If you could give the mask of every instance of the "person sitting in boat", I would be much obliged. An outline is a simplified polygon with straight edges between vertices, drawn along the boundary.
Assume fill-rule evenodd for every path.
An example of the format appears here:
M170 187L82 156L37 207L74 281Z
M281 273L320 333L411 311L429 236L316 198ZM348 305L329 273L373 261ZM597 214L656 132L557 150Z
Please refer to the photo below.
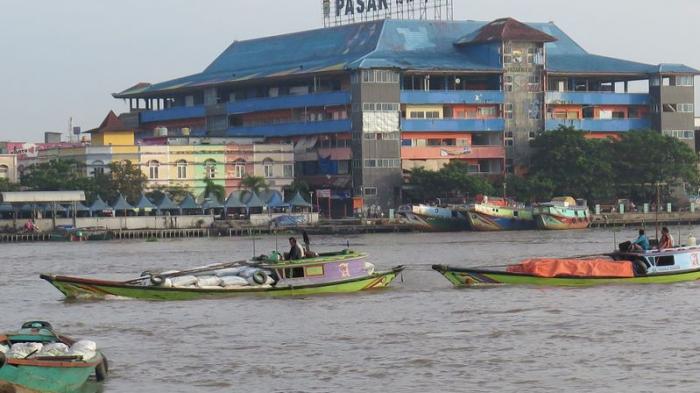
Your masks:
M662 234L658 247L659 250L669 249L674 247L674 240L668 228L663 226L662 230Z
M304 251L300 244L298 244L297 240L295 237L291 237L290 236L289 241L291 247L289 252L285 256L287 260L299 260L304 258Z
M644 229L640 229L638 233L639 233L639 235L636 240L632 243L629 249L629 251L646 251L650 249L650 244L648 238L646 237Z

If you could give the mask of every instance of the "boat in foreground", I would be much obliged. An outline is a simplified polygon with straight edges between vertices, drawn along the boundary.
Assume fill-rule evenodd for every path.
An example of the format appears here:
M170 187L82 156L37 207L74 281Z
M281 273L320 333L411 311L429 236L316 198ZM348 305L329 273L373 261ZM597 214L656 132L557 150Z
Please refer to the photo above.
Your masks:
M375 272L373 264L365 261L367 254L346 250L340 252L322 253L315 257L291 261L277 261L275 255L251 261L243 261L211 265L185 271L166 272L157 274L145 272L137 279L126 281L113 281L85 278L49 275L42 274L41 278L51 283L68 298L97 298L120 297L147 300L191 300L211 298L221 298L252 294L276 296L291 296L336 293L347 293L387 287L405 267L397 266L387 271Z
M465 268L442 265L433 265L433 269L445 276L452 284L458 287L501 284L553 286L589 286L607 284L658 284L700 280L700 247L693 247L682 247L660 251L634 252L617 251L607 254L564 259L560 258L544 258L527 260L517 264L491 268Z
M107 360L92 341L78 341L55 333L50 323L41 321L25 322L19 331L0 335L0 392L45 392L72 393L84 388L93 375L98 382L106 378L108 370Z

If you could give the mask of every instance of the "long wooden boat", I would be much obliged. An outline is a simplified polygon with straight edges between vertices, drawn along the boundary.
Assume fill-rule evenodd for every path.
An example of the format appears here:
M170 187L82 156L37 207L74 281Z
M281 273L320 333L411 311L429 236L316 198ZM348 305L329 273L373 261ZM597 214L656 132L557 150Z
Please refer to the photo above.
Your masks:
M441 265L433 265L433 269L439 272L457 287L506 284L519 285L562 286L589 286L607 284L658 284L700 280L700 247L681 247L660 251L636 252L626 252L618 251L600 256L618 264L630 264L625 268L632 273L623 275L613 274L592 275L563 273L550 276L544 276L522 271L518 265L509 265L497 268L466 268ZM568 261L575 265L578 260L582 264L586 263L594 256L569 258Z
M84 390L89 379L94 376L97 381L101 381L106 378L108 371L107 360L100 351L96 351L94 357L86 359L79 355L55 356L44 356L41 352L28 354L25 358L12 358L0 353L0 392L43 392L70 393ZM62 343L69 347L74 344L76 340L55 333L50 324L41 320L24 323L19 331L0 335L0 344L8 346L19 343L39 343L43 345L57 343Z
M469 224L472 230L477 231L493 231L516 230L523 230L536 229L536 225L531 208L522 206L516 206L512 204L504 203L501 204L484 201L484 202L473 204L463 208Z
M260 285L255 285L228 287L168 287L159 285L167 275L152 275L129 281L115 281L43 274L39 276L53 285L68 298L97 298L120 297L148 300L191 300L211 298L224 298L250 294L276 296L289 296L336 293L347 293L387 287L405 267L397 266L387 271L375 272L373 264L365 262L366 254L346 250L341 252L324 253L313 258L291 261L277 262L271 259L264 259L242 263L236 261L230 266L246 266L270 272L271 284L265 284L267 277L260 279ZM198 273L208 273L227 264L196 269Z
M425 222L430 231L439 232L460 231L469 229L467 218L460 212L449 208L423 205L414 205L411 212Z
M550 202L539 204L533 207L533 213L538 229L551 230L582 229L588 228L592 221L591 214L587 206L577 204L576 200L570 197L560 197L554 199Z

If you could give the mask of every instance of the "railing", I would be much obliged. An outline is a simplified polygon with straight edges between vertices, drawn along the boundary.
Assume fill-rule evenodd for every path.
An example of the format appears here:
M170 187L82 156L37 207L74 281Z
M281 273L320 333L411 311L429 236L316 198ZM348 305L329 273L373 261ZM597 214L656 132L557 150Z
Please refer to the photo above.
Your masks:
M649 105L650 101L649 94L641 93L625 93L603 92L556 92L550 91L545 93L545 100L547 104L555 105L559 104L562 105L566 104L581 105Z
M141 123L146 123L153 122L174 120L204 117L206 113L205 106L199 105L197 106L190 106L176 107L155 111L144 111L139 114Z
M231 127L226 132L226 136L233 137L246 137L250 136L255 137L278 137L321 134L347 132L352 132L352 122L348 119L343 120L336 120L305 122L284 123L237 127Z
M504 145L487 145L485 146L468 146L464 147L456 146L440 146L414 147L402 146L401 151L401 159L487 159L504 158L506 154Z
M498 131L503 131L505 126L505 119L433 119L429 120L415 119L401 119L401 130L405 132L439 131L452 132L461 132Z
M401 90L401 103L406 104L498 104L504 103L504 93L501 91L479 90L449 90L429 91L415 90L417 91L407 90Z
M351 103L351 96L350 92L342 91L334 91L336 92L312 93L314 94L284 96L265 98L260 98L231 102L226 105L228 114L238 114L258 112L269 111L281 109L289 109L309 107L317 107L347 105Z
M545 123L545 127L547 131L556 130L561 125L585 131L602 132L624 132L633 130L646 129L651 128L651 121L647 118L641 118L637 119L575 119L571 120L563 119L548 119Z

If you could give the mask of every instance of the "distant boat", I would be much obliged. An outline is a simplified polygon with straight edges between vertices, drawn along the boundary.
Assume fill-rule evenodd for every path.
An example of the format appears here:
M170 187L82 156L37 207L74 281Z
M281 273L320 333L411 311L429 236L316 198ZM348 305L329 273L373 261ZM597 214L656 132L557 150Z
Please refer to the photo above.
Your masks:
M475 231L492 231L515 230L522 230L537 229L532 212L532 208L519 205L512 201L501 198L497 198L483 197L483 199L474 204L469 205L464 208L471 229Z
M495 267L484 267L466 268L442 265L433 265L433 269L439 272L457 287L497 284L556 286L589 286L607 284L658 284L700 280L700 247L682 247L662 251L630 252L618 251L602 255L561 259L546 258L529 260L518 264Z
M460 231L469 229L468 222L466 216L460 212L449 208L424 205L412 205L412 213L424 221L429 229L430 231L441 232Z
M558 197L549 202L537 204L533 208L533 214L536 222L539 229L554 230L577 229L584 229L589 227L592 220L591 214L585 203L578 203L573 197Z

